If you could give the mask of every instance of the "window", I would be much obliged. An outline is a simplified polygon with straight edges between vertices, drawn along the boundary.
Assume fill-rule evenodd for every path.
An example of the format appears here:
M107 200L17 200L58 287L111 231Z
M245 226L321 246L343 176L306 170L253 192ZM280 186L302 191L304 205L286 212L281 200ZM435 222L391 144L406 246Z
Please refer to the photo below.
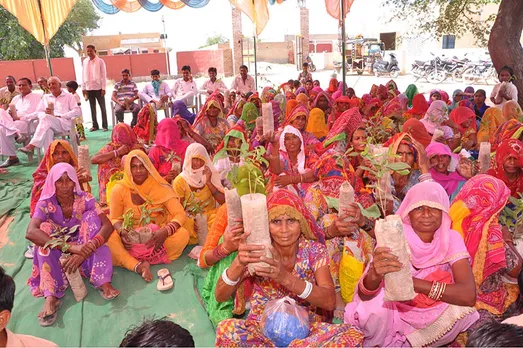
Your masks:
M396 32L391 32L393 33L380 33L380 41L383 42L384 46L385 46L385 50L392 51L396 50Z
M455 35L444 35L442 41L442 49L454 49L455 47L455 39L456 39Z

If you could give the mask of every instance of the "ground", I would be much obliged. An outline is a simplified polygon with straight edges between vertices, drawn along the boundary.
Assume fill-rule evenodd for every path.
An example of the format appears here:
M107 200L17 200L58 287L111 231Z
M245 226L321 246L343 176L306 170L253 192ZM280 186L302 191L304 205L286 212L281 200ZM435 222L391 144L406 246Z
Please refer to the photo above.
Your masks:
M37 162L28 163L25 155L21 154L22 165L9 168L9 173L0 177L0 264L15 279L17 288L14 309L8 327L14 332L33 335L54 341L60 346L117 346L129 327L140 322L143 317L168 317L190 331L197 346L213 346L215 338L214 330L198 297L194 287L201 286L201 277L195 276L195 262L186 256L189 250L179 259L167 266L175 281L175 288L165 293L159 293L156 289L156 279L147 284L136 274L121 268L114 268L113 285L121 291L121 296L110 302L104 301L96 291L88 285L89 295L80 303L76 303L71 292L67 291L64 304L60 311L57 322L52 327L43 328L38 325L37 316L44 302L42 298L33 298L26 283L31 273L32 260L25 259L23 255L28 243L25 239L25 233L29 220L29 198L32 185L31 175L37 167ZM278 85L290 78L296 78L297 74L294 66L271 66L271 69L263 67L259 70L265 77ZM372 84L384 84L391 78L376 78L372 76L348 76L347 81L348 87L353 87L359 96L369 91ZM89 146L91 155L95 153L110 140L110 132L99 131L94 133L87 132L87 142L83 143ZM432 88L442 88L450 94L456 89L463 89L467 86L451 83L434 86L427 83L417 83L419 90L427 95ZM332 71L313 72L313 77L320 80L322 87L327 87ZM89 106L85 101L82 106L86 131L91 127ZM91 167L93 194L98 197L97 166ZM414 81L409 75L396 79L401 91ZM485 89L489 94L493 86L474 86ZM258 84L261 88L267 84L260 77ZM130 124L130 114L125 114L126 122ZM109 98L106 98L108 114L110 113ZM228 85L233 81L229 78L224 81ZM198 86L203 83L203 79L197 79ZM163 112L159 112L159 119L164 118ZM153 269L154 274L160 267L156 265ZM108 87L108 96L112 91L112 87ZM143 88L144 83L139 83L139 89Z

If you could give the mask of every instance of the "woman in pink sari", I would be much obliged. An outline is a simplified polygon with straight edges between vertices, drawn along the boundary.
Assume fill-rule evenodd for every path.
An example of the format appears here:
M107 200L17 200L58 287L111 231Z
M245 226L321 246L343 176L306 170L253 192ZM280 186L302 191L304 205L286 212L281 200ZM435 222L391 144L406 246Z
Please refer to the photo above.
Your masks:
M459 156L454 154L447 145L437 142L432 142L426 149L427 156L431 167L430 172L432 179L443 187L449 196L451 201L452 201L467 181L467 177L462 176L458 171L458 166Z
M451 220L449 216L449 201L447 193L439 184L432 182L424 182L414 186L408 193L396 214L402 218L405 237L410 249L410 269L413 277L414 291L418 294L413 300L400 302L394 301L385 301L384 275L399 271L402 267L397 257L391 253L389 247L376 247L373 258L359 284L353 302L347 305L345 313L345 322L360 328L365 334L364 346L391 346L398 347L437 346L446 345L454 341L460 333L466 330L480 317L473 307L476 301L476 288L470 262L470 257L464 242L459 233L451 229Z
M180 139L180 134L176 120L167 118L162 120L158 126L157 135L153 146L149 151L148 156L155 168L164 179L169 183L180 173L186 150L190 143ZM176 165L179 169L175 169Z

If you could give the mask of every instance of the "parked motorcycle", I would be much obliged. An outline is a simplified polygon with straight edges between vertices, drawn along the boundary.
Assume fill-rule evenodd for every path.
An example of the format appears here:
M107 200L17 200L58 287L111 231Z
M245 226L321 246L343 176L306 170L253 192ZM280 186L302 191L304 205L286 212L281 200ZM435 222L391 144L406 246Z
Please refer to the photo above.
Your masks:
M311 57L309 56L307 56L306 61L307 62L309 66L309 70L310 72L314 72L316 71L316 67L313 62Z
M488 86L490 80L495 83L499 82L497 72L490 60L481 60L477 62L472 62L464 67L462 74L463 80L466 84L476 84L480 80L484 80Z
M377 78L381 75L389 75L393 78L398 78L400 71L398 64L397 56L393 53L389 53L390 61L382 60L376 60L373 66L374 73Z

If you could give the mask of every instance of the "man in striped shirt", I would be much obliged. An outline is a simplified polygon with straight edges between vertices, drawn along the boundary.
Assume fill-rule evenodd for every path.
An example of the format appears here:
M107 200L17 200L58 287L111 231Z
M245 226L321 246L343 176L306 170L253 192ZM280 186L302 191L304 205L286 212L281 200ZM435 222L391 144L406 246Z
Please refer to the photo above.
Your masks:
M127 69L122 70L122 71L122 80L116 83L115 86L112 97L112 100L115 104L115 115L118 122L124 122L124 113L126 110L132 112L133 116L131 124L131 128L135 126L137 122L138 114L140 110L139 106L133 101L139 99L138 94L138 90L137 86L134 82L130 80L130 71Z

